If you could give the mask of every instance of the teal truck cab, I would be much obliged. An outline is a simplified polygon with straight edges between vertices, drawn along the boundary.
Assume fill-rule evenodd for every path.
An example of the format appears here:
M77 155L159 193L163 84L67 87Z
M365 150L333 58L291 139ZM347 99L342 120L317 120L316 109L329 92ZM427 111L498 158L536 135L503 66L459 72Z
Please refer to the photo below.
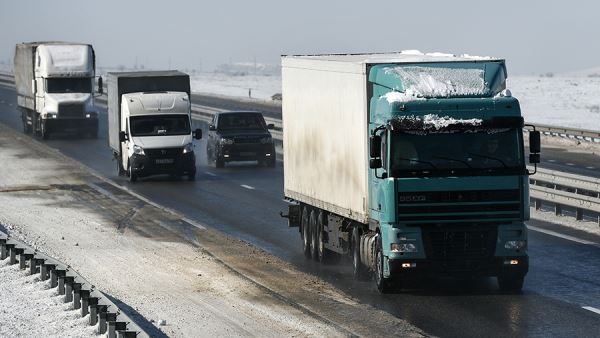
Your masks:
M296 202L288 208L289 226L299 226L306 255L321 261L334 252L351 255L356 277L372 274L380 292L389 292L404 280L419 276L448 275L471 277L495 276L502 290L519 292L529 267L527 249L527 228L524 222L529 219L529 194L523 131L524 124L518 101L506 89L507 74L504 61L500 59L433 54L398 53L388 54L338 56L284 57L283 87L284 158L284 176L286 197ZM294 152L307 152L299 149L299 127L290 128L292 135L286 139L287 127L307 120L306 116L293 118L300 113L318 109L323 115L335 110L335 101L319 106L307 98L309 109L297 109L299 100L290 91L303 88L285 77L296 77L307 69L307 57L315 71L348 73L351 68L358 72L357 85L362 83L364 110L340 107L340 117L347 113L347 120L358 120L350 114L364 114L364 133L352 134L359 127L344 126L346 138L339 141L364 139L362 150L359 141L354 146L364 165L364 175L358 165L348 178L325 187L303 185L296 182L315 175L305 175ZM309 149L328 149L331 154L312 156L316 163L329 163L329 167L318 168L323 175L344 175L340 166L325 157L336 157L330 143L322 140L337 136L330 124L326 128L310 127L303 126L321 146ZM362 195L364 202L353 209L344 204L344 198L322 197L348 193L339 184L356 185L362 175L366 181ZM534 131L530 133L529 163L539 163L539 133ZM352 94L346 83L334 100ZM302 79L315 82L317 87L322 86L313 74ZM292 108L284 100L292 96ZM343 68L343 63L353 63L352 67ZM342 146L341 153L348 154Z

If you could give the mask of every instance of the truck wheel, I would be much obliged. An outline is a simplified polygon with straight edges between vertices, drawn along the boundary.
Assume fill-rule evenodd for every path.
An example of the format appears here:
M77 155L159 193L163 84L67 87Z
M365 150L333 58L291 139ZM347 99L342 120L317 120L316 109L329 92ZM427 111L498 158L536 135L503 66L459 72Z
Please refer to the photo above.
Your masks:
M318 259L318 228L316 211L314 209L310 214L309 222L309 226L311 234L311 256L316 262Z
M23 132L26 134L28 134L32 132L32 127L31 125L27 123L26 119L25 118L23 121Z
M301 233L303 244L303 251L306 258L310 258L311 253L310 244L309 218L308 220L309 215L308 208L304 206L302 211L301 218Z
M215 167L218 168L223 168L224 166L224 160L220 158L217 157L215 160Z
M131 168L131 165L128 165L128 170L127 170L130 183L131 181L132 183L137 181L137 175L135 174Z
M392 284L389 278L384 277L383 270L384 260L381 237L379 234L377 237L376 247L375 274L375 280L377 288L381 293L389 293L392 289Z
M329 250L325 248L324 239L325 235L324 234L324 230L325 220L326 214L322 211L318 214L316 228L317 226L317 260L322 263L328 262L332 255Z
M522 289L524 281L524 275L516 274L500 274L497 278L500 290L504 292L513 293L517 294L522 292Z
M42 138L42 139L47 140L49 137L49 133L47 129L46 122L42 121L40 121L40 134Z
M368 276L366 267L362 264L360 256L360 235L359 227L355 226L352 232L352 253L353 273L355 280L366 280Z

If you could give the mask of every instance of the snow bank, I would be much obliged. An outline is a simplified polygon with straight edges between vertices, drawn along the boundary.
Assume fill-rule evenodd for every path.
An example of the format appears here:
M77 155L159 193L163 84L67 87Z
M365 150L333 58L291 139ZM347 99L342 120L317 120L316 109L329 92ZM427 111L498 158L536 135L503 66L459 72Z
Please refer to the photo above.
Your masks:
M430 98L435 97L470 96L483 95L487 92L484 80L484 69L463 69L445 68L421 66L394 66L385 68L384 73L398 77L403 84L405 92L409 92L417 96Z
M43 282L39 279L39 275L30 275L26 272L19 270L18 265L8 265L9 259L0 261L0 313L0 337L99 337L96 326L88 326L89 315L81 319L80 310L74 310L72 303L64 303L56 288L50 289L49 281Z

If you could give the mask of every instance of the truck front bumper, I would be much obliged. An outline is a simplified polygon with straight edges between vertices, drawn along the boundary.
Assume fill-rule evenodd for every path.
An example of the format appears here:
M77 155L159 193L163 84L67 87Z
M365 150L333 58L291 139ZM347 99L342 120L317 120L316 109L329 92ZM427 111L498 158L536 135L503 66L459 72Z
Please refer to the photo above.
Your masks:
M192 151L192 153L181 154L173 159L171 163L159 163L158 159L151 156L134 154L130 159L131 170L139 177L164 174L181 175L185 175L195 173L196 169L195 162L195 155Z
M458 277L491 277L505 274L526 275L529 267L529 261L528 256L515 256L513 257L494 257L490 259L480 260L470 260L440 261L420 259L392 259L388 260L389 271L392 278L422 277L427 277L443 275Z
M98 128L98 118L49 118L43 120L45 127L48 132L56 132L79 133L93 133L97 132Z

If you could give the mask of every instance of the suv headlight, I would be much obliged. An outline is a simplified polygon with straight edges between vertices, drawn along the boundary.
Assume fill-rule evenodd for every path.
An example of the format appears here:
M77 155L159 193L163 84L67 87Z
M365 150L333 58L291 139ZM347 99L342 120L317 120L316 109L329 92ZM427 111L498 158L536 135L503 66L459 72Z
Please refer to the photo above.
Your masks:
M187 143L183 148L183 154L192 153L194 150L194 144L192 143Z
M220 140L221 144L226 145L230 145L234 144L234 140L230 138L223 138Z
M261 143L263 144L267 144L272 142L272 140L271 136L265 136L267 137L262 137L260 140Z
M137 145L134 145L133 148L133 153L139 155L145 155L143 148Z

